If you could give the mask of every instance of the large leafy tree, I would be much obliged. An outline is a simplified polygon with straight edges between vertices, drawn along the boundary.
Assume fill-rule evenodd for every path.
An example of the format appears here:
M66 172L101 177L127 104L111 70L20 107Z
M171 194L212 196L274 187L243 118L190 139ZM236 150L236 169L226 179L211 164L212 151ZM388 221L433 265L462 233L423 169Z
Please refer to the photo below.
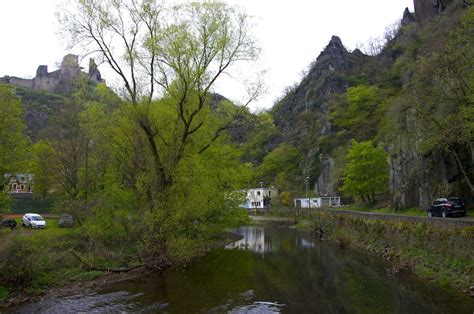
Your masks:
M21 103L15 94L14 90L8 86L0 84L0 174L1 178L0 183L0 191L3 187L3 175L8 172L24 171L27 148L26 128L24 118L24 112Z
M222 135L228 121L220 122L210 126L213 130L201 147L192 146L200 129L209 122L206 118L206 111L209 107L209 96L212 88L221 76L228 72L237 62L253 60L257 57L258 51L254 40L249 31L250 27L248 17L244 14L222 2L210 1L171 5L153 0L77 0L73 9L65 8L59 14L63 29L73 44L82 46L98 55L99 59L109 65L122 82L124 95L132 106L132 114L137 127L136 131L143 134L153 175L147 193L151 197L150 204L163 203L163 196L176 179L177 169L184 158L205 152ZM172 127L170 121L158 121L152 117L153 107L163 103L154 101L156 96L164 97L173 106ZM168 127L174 128L174 137L168 142L164 137ZM249 89L249 99L256 97L259 91L259 84L253 89Z
M292 145L284 143L279 146L266 155L261 165L257 169L257 178L267 184L274 184L281 190L295 190L297 183L298 179L301 175L300 165L304 156L297 148Z
M371 85L357 85L359 86L350 87L347 92L334 98L331 105L331 109L330 120L334 123L334 128L340 138L346 140L352 138L361 141L372 139L377 133L380 121L385 111L384 101L386 92L375 86Z
M345 168L342 190L352 195L358 196L366 203L375 202L375 197L376 193L383 192L388 189L389 170L387 160L387 155L381 147L375 147L371 141L359 142L353 140L347 156L348 162Z

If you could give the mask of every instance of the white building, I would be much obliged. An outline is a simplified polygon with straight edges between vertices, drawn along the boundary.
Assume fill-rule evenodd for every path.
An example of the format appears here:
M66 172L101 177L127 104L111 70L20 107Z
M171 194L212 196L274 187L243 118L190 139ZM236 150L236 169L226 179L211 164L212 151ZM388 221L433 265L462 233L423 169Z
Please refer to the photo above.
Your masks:
M294 206L297 208L311 208L332 207L337 207L341 206L341 204L340 197L318 197L316 198L298 198L294 199Z
M278 193L277 189L271 188L255 188L253 189L245 190L246 194L246 199L245 203L240 206L247 209L266 209L270 207L272 198L277 197Z

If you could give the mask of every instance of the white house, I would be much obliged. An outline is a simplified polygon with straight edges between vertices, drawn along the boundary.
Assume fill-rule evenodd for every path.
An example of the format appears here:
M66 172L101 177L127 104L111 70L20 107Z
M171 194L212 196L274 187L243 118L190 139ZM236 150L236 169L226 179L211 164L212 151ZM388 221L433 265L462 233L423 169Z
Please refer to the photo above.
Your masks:
M246 201L240 206L247 209L265 209L270 208L271 204L271 199L278 195L277 189L271 188L255 188L253 189L245 190L246 194Z
M294 206L297 208L311 208L332 207L337 207L341 206L341 204L340 197L318 197L316 198L296 198L294 201Z

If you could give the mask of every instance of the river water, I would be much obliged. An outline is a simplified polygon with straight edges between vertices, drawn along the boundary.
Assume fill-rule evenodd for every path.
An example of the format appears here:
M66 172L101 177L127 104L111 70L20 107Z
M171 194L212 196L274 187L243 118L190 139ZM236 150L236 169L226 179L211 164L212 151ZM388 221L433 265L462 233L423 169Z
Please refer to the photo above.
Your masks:
M117 283L83 294L57 299L42 300L13 310L22 313L43 312L47 313L96 312L202 313L432 313L474 313L474 300L439 288L408 275L390 275L389 266L379 258L347 249L342 249L328 243L315 241L308 232L287 228L242 227L236 231L244 237L240 241L221 249L215 250L186 269L172 269L163 274Z

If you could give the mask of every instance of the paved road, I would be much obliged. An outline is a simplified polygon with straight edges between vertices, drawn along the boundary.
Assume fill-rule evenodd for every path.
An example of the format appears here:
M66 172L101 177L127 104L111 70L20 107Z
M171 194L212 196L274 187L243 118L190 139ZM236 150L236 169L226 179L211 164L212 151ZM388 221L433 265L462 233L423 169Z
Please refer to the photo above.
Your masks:
M470 218L441 218L435 217L431 218L425 217L403 215L395 214L365 212L337 209L322 209L324 212L335 215L349 215L355 217L369 219L375 219L398 222L400 221L425 223L442 227L463 227L474 226L474 219ZM290 222L294 221L294 218L289 218L269 216L255 216L251 215L250 217L253 221L260 222L270 221L279 222Z

